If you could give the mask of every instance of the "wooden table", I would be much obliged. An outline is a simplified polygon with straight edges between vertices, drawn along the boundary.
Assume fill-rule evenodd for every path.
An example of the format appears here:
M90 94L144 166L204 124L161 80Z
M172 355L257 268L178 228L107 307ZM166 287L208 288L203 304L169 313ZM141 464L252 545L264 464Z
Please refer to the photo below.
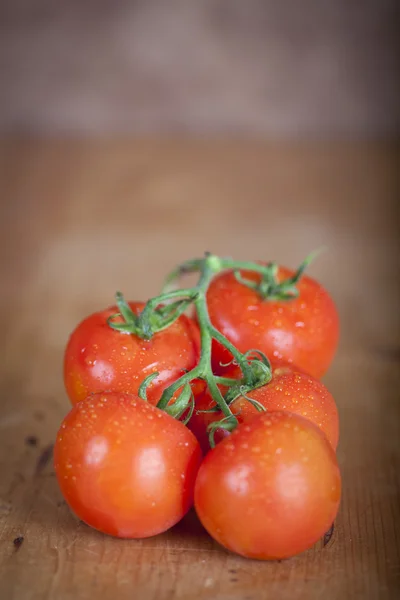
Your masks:
M1 279L0 534L0 597L5 600L74 599L216 599L394 599L399 586L399 438L400 432L399 377L399 260L395 212L399 190L397 145L385 144L282 144L257 141L163 140L34 141L11 140L1 142ZM309 270L333 292L342 318L342 338L337 358L325 381L336 398L341 413L341 441L338 454L343 474L343 500L332 539L293 559L277 563L262 563L230 555L208 537L192 513L167 534L141 541L125 541L103 536L77 521L62 500L52 469L51 447L58 425L70 406L63 388L61 369L64 344L71 329L85 314L112 302L115 289L121 289L131 298L145 298L158 292L164 274L179 261L210 251L235 257L275 259L292 266L320 244L329 248Z

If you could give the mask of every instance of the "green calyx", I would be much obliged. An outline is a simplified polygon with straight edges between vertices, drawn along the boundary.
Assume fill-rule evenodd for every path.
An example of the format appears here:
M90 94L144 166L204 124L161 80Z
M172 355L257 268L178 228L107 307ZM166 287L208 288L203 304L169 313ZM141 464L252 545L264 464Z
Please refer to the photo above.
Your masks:
M232 403L237 397L243 396L249 392L270 382L272 375L272 368L269 360L260 350L251 350L242 355L243 357L249 368L249 369L243 377L230 384L228 391L225 395L225 398L228 404ZM240 365L243 373L244 373L242 366Z
M314 259L321 251L321 248L308 256L300 265L293 275L289 278L280 282L277 278L278 270L278 265L272 262L267 264L260 273L260 277L258 281L246 278L238 270L234 270L234 276L238 282L253 290L259 295L262 300L269 301L289 301L299 297L299 289L296 287L302 276L305 270Z
M132 310L125 300L121 292L116 292L116 303L120 312L113 315L107 321L109 326L115 330L127 334L133 334L144 340L150 340L154 334L159 332L167 328L179 318L185 311L193 300L190 298L181 298L174 302L164 305L160 302L156 303L149 301L146 305L143 311L136 315ZM118 322L114 319L119 319Z
M202 379L206 384L216 406L211 411L221 411L223 418L209 427L210 444L214 446L214 436L217 429L233 430L238 424L238 420L231 410L230 405L236 398L242 397L249 401L259 410L264 410L261 405L247 396L249 392L268 383L272 377L271 365L267 357L260 350L251 350L243 354L223 335L212 324L209 316L206 297L209 286L215 275L225 270L232 270L237 280L242 284L254 290L265 300L289 300L298 296L297 284L306 268L314 258L315 253L306 258L292 277L282 282L277 282L276 276L278 268L276 264L261 265L257 263L222 258L207 252L203 258L190 260L182 264L167 277L164 292L160 295L149 300L142 311L136 316L121 294L117 293L116 302L120 312L108 318L108 326L121 333L132 334L149 341L154 335L170 326L192 305L195 310L200 330L201 346L201 354L198 364L165 389L156 407L187 423L195 410L193 394L190 383L196 379ZM232 356L232 360L240 369L242 377L234 378L217 377L212 370L211 353L213 339L218 342L227 349ZM171 286L179 276L195 272L199 273L198 283L193 288L171 289ZM139 390L139 396L146 400L146 390L159 373L152 373L142 383ZM254 272L260 275L259 281L253 281L242 276L240 271ZM220 386L226 386L227 390L223 395Z

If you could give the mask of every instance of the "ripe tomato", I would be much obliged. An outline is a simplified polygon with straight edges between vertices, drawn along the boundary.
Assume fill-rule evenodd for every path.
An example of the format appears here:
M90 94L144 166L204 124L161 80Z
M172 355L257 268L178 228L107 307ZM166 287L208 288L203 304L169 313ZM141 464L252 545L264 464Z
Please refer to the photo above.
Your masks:
M200 467L195 486L195 508L202 523L212 537L229 550L246 557L266 560L287 558L310 548L331 526L336 516L340 502L341 484L340 474L334 451L326 438L314 424L300 416L283 412L262 413L250 423L241 425L229 436L208 453Z
M333 397L324 385L318 380L307 374L298 372L292 366L281 366L274 369L271 381L267 384L250 392L246 396L258 402L268 411L288 411L305 417L319 427L327 437L334 450L336 450L339 436L339 420L337 407ZM221 411L209 413L201 413L196 411L207 410L216 405L207 389L202 392L200 387L196 399L196 408L188 425L190 429L196 436L204 452L210 449L207 429L208 425L223 418ZM242 396L231 402L230 408L240 423L247 423L260 413L257 408ZM240 369L232 366L224 375L234 378L240 376ZM215 442L230 434L220 429L215 432Z
M55 470L62 493L73 512L87 524L103 532L117 537L138 538L153 536L168 529L180 520L192 505L194 482L201 460L201 450L193 434L181 423L155 407L137 397L118 393L92 395L74 406L63 422L57 435L54 452Z
M170 327L155 334L150 341L145 341L132 334L127 334L114 330L107 325L107 318L119 311L115 306L106 310L92 314L80 323L71 335L65 352L64 367L64 381L69 398L73 404L87 397L89 393L108 391L122 392L136 394L143 379L152 373L158 371L159 375L149 386L147 395L150 402L156 404L165 388L185 372L193 368L198 362L200 351L199 333L197 325L185 315L180 316ZM137 315L144 307L144 303L130 303L131 310Z
M326 290L318 282L307 276L302 276L297 285L299 292L298 298L284 301L276 301L262 300L256 292L236 280L232 271L228 271L214 278L208 290L207 299L210 318L215 327L243 353L255 347L265 353L272 362L281 361L292 363L319 379L327 370L334 356L338 342L339 326L338 315L333 301ZM214 368L218 369L221 364L228 363L232 358L229 352L216 341L213 350ZM291 270L281 267L277 275L278 281L286 280L294 274ZM242 276L254 281L259 281L260 276L252 272L242 271Z

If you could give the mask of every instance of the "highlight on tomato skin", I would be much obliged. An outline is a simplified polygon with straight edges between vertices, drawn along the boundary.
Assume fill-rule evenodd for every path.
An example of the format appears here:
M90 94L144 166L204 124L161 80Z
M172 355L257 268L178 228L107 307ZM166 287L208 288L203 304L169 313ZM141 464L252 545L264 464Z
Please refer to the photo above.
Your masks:
M168 328L155 334L149 342L133 334L126 334L113 330L107 323L107 319L119 311L115 306L89 316L80 323L71 334L65 351L64 362L64 382L67 393L72 404L84 399L91 393L110 391L137 394L143 379L155 371L160 374L149 386L147 395L149 402L155 405L160 398L163 390L186 371L191 369L197 364L200 354L200 338L197 324L183 314ZM130 302L129 306L135 314L143 310L145 304L140 302Z
M55 471L62 494L72 510L82 521L104 533L121 538L144 538L164 532L178 522L192 506L195 480L202 456L198 442L184 424L136 396L116 393L97 393L76 404L65 418L58 432L54 450Z
M162 293L146 302L126 302L120 291L115 294L117 306L92 314L82 321L70 335L64 358L64 384L73 407L58 430L54 451L54 463L58 484L66 502L79 519L103 533L121 538L141 539L163 533L178 522L193 504L207 532L225 548L246 557L266 560L291 557L311 547L329 529L337 514L342 490L335 450L338 442L339 424L335 400L318 378L327 370L335 354L339 331L338 314L330 295L320 284L302 273L313 257L309 255L296 272L275 265L225 259L207 252L203 258L185 261L167 277ZM173 281L183 273L198 272L198 283L190 288L168 289ZM226 429L215 428L216 447L210 450L207 427L226 416ZM137 397L142 382L146 386L147 402ZM271 382L268 358L273 368ZM191 308L195 318L186 316ZM206 412L219 405L218 411Z
M317 378L321 378L329 368L336 352L339 336L339 316L333 299L320 283L304 274L296 285L300 296L289 300L269 300L260 298L256 291L245 286L235 278L233 271L225 271L213 279L207 291L207 300L210 318L214 326L243 353L251 349L256 348L266 354L273 364L283 361L296 365L302 370ZM229 363L233 356L218 342L214 340L213 345L214 370L218 373L221 364ZM280 267L277 274L277 280L282 281L291 277L294 272L284 267ZM260 281L260 276L256 273L242 270L241 275L252 281Z
M226 549L245 557L263 560L283 559L294 556L310 548L320 539L333 523L338 511L341 493L341 479L335 453L325 436L313 423L300 416L285 412L262 413L249 423L239 425L235 431L206 455L200 468L195 485L195 507L198 517L209 534Z
M339 417L335 400L323 383L308 374L299 372L295 367L282 364L273 369L271 382L265 385L247 393L246 397L240 396L229 405L240 423L247 423L260 414L256 407L249 402L248 398L256 401L268 411L287 411L303 416L319 427L327 437L335 451L337 447L339 436ZM210 450L209 438L207 428L210 424L223 418L222 412L204 412L216 406L215 402L207 389L203 390L199 389L196 399L196 409L187 427L196 435L204 454ZM241 378L241 369L235 365L225 369L224 376L231 378ZM217 429L213 439L218 442L230 434L222 429ZM220 386L221 392L226 390Z

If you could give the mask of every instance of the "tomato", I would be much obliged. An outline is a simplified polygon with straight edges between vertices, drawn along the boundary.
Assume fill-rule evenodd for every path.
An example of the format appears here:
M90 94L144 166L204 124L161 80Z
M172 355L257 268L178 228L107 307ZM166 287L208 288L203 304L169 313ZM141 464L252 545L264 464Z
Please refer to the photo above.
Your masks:
M248 424L240 425L231 435L207 454L199 470L195 486L195 508L202 523L211 536L226 548L245 557L260 559L283 559L297 554L309 548L322 537L332 524L338 511L341 491L341 478L334 451L324 435L314 424L299 415L283 412L263 413Z
M137 335L121 333L108 326L107 319L119 311L115 306L106 310L92 314L80 323L71 335L65 352L64 367L64 381L69 398L73 404L87 397L88 393L107 391L123 392L136 394L143 379L151 373L158 371L159 375L148 387L148 399L152 404L156 404L165 388L188 370L192 369L198 362L200 351L199 333L197 325L185 315L180 316L170 327L155 334L150 341L141 340ZM130 303L131 308L137 315L144 307L144 303Z
M334 450L336 450L339 436L339 420L337 407L334 398L323 384L318 380L309 375L288 370L276 369L270 383L249 393L248 397L257 401L269 411L286 411L303 416L319 427L327 437ZM258 413L257 409L242 396L234 401L232 408L234 413L238 415L239 422L246 422Z
M246 396L258 402L268 411L288 411L305 417L319 427L327 437L334 450L336 450L339 436L339 419L337 407L334 398L323 384L318 380L307 374L298 372L289 366L280 366L273 370L272 380L267 384L250 392ZM196 397L196 409L188 425L190 429L196 436L204 452L210 449L207 429L208 425L223 418L221 411L208 413L196 412L207 410L215 406L215 402L207 389L203 391L199 388ZM246 423L259 414L257 408L241 395L231 403L230 407L240 423ZM237 366L232 368L224 374L228 377L236 378L240 376L240 370ZM229 433L219 428L215 434L215 441L219 441ZM225 393L226 388L220 390Z
M180 520L192 505L195 478L201 461L201 450L193 434L181 423L162 411L135 396L117 393L98 393L75 405L64 420L58 432L54 450L55 471L62 494L72 510L79 518L92 527L110 535L127 538L141 538L155 535L168 529Z
M262 300L255 290L250 289L236 280L232 271L227 271L214 278L208 290L207 299L209 312L212 324L242 352L256 348L265 353L272 362L283 361L295 364L302 370L318 378L326 372L334 356L338 342L339 328L339 319L334 303L327 291L316 280L304 275L297 284L299 298L283 301ZM232 358L229 352L216 341L213 348L214 368L218 369L221 364L228 363ZM277 277L279 281L287 279L294 274L291 270L281 267L278 271ZM254 281L259 281L260 276L253 272L242 271L242 276Z

